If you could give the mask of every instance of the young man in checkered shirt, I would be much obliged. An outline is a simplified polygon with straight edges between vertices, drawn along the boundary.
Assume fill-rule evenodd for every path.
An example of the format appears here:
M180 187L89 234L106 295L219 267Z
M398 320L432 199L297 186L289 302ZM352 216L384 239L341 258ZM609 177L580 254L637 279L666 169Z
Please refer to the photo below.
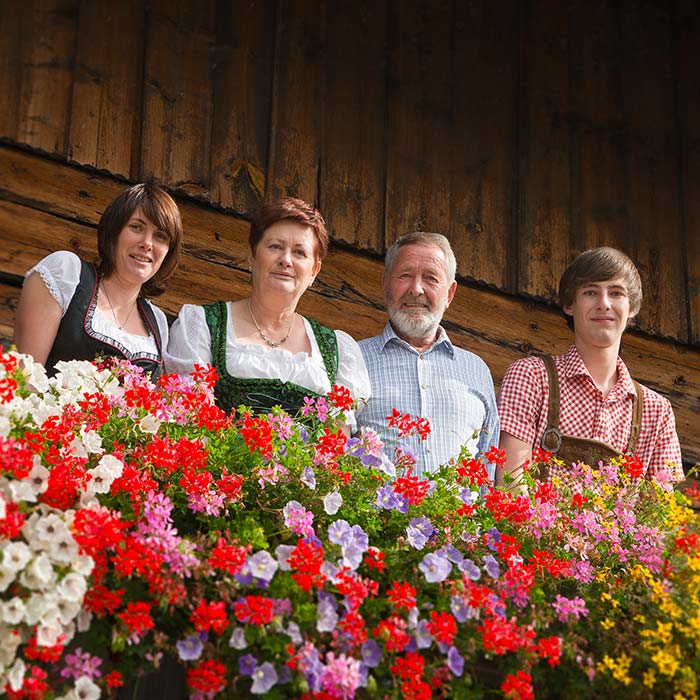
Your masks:
M636 267L628 257L618 250L604 247L586 251L577 257L564 272L559 284L559 299L568 324L574 330L574 341L565 355L553 357L559 387L559 433L575 440L586 437L588 445L599 443L620 453L626 453L629 445L637 390L625 364L619 356L621 338L630 320L639 312L642 299L641 280ZM498 400L498 407L501 429L499 445L507 451L505 469L515 480L520 476L523 464L542 443L543 436L548 428L549 402L549 382L545 362L540 357L530 357L513 362L504 376ZM645 478L666 482L680 481L683 477L681 455L672 407L668 400L650 389L639 385L642 402L641 422L634 452L641 461ZM499 473L497 481L503 484L503 474Z

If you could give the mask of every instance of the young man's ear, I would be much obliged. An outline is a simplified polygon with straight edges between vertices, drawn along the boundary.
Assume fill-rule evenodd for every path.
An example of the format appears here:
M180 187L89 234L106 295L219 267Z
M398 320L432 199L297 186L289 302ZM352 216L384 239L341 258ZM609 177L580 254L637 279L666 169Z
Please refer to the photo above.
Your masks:
M571 316L573 316L573 305L571 304L563 304L562 309L566 315Z

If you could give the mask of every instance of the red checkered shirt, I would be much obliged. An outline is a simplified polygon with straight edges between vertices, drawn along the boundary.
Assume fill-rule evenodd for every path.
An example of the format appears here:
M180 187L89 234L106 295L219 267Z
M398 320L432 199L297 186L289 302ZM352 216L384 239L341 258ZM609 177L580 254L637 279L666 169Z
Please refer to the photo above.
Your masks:
M618 380L605 399L595 384L576 347L572 345L565 355L554 357L560 384L560 429L563 434L602 440L621 452L626 450L630 435L635 387L622 358L617 359ZM538 448L547 425L549 390L546 368L541 358L529 357L514 362L508 369L503 380L498 399L498 408L501 430ZM643 385L643 411L641 429L635 452L644 465L646 478L653 478L666 462L672 465L671 473L677 481L683 478L682 460L672 407L669 400Z

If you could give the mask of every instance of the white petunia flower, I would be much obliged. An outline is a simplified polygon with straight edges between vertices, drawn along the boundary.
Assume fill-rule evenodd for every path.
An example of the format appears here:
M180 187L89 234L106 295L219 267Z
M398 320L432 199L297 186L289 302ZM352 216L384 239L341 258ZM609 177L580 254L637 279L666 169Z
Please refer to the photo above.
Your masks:
M87 431L83 431L81 436L83 445L87 453L98 454L103 451L102 440L101 436L94 430Z
M84 554L80 554L72 561L72 568L74 572L83 576L84 577L88 577L94 569L95 563L93 559L88 555Z
M16 596L11 599L0 604L0 618L3 623L10 625L17 625L25 618L26 610L24 603L21 598Z
M160 428L161 422L156 417L151 414L148 414L142 418L138 424L142 432L149 434L156 434Z
M101 692L99 687L89 678L85 676L81 676L76 682L75 687L75 693L78 700L99 700Z
M48 552L54 562L65 564L71 564L79 554L79 547L70 532L66 530L66 533L61 538L51 542Z
M342 495L337 491L333 491L325 496L323 500L325 512L330 515L333 515L337 513L343 502Z
M36 590L45 590L50 589L55 584L56 576L51 560L46 554L42 553L33 559L20 575L20 582L29 589Z
M24 542L18 541L3 542L0 546L0 552L2 552L2 560L0 564L0 568L7 571L17 572L25 568L31 558L32 554L31 550Z
M65 522L56 513L50 513L42 517L37 521L32 540L34 544L41 548L47 549L56 542L60 542L64 540L66 536L70 536L68 528Z
M10 482L9 486L13 501L17 503L22 501L31 503L36 502L38 495L46 491L48 484L49 471L43 465L39 456L35 454L34 459L34 465L27 478L22 480L15 480Z
M122 461L110 454L107 454L102 457L94 469L87 471L92 477L86 486L85 493L89 496L99 493L104 494L108 493L114 480L120 477L122 474L124 466Z
M87 584L84 577L76 573L69 573L57 584L56 591L60 597L73 602L81 603L87 590Z
M22 688L26 670L25 662L20 659L17 659L10 670L8 676L9 684L13 691L18 691Z

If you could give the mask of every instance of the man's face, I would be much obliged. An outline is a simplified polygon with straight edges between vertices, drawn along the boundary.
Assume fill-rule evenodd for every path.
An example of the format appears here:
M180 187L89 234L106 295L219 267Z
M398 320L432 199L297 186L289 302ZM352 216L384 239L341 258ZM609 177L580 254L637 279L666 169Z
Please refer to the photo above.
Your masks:
M630 305L626 286L623 278L615 278L605 281L588 283L580 287L577 291L572 304L564 306L564 312L573 317L576 343L583 343L588 347L609 347L618 344L630 318Z
M393 268L384 279L384 295L390 319L397 334L409 343L411 338L423 339L435 334L443 315L453 298L457 284L448 280L444 252L437 245L409 244L399 249Z

